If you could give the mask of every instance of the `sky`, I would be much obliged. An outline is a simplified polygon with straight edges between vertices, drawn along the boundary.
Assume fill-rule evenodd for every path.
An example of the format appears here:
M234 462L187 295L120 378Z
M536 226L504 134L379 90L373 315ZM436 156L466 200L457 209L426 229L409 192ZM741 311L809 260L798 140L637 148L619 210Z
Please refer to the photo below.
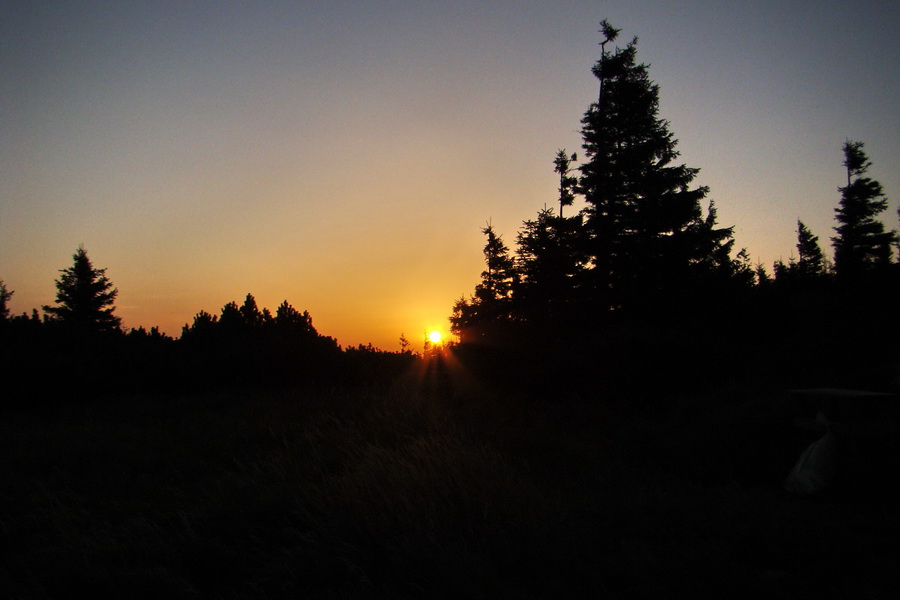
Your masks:
M702 169L695 183L710 186L720 225L733 226L737 246L763 265L796 256L796 221L802 218L830 254L838 187L847 181L840 148L846 139L862 141L890 203L881 220L896 229L900 180L900 13L893 2L868 0L768 1L408 1L238 2L226 0L121 2L0 0L0 277L14 293L9 306L15 315L53 302L59 270L70 266L79 243L119 289L116 311L127 328L156 326L175 337L200 309L217 314L223 305L252 293L260 306L273 310L284 300L311 313L315 327L346 347L369 343L395 351L402 333L419 348L427 330L447 331L453 302L472 292L482 269L483 227L490 222L512 248L521 223L557 200L553 159L558 148L580 153L580 119L598 93L590 68L599 56L598 22L605 18L621 30L620 44L638 35L638 57L660 88L660 116L668 120L684 164Z

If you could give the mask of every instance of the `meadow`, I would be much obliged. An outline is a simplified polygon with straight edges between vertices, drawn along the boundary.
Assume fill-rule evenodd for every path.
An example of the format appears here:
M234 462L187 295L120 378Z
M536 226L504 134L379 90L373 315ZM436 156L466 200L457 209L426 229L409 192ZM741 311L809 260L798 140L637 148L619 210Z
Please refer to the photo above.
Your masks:
M0 425L0 587L7 598L127 597L248 598L439 598L664 597L678 593L698 597L885 597L898 586L900 519L896 510L896 460L846 463L839 490L814 498L789 495L780 485L802 449L814 438L792 426L785 390L730 386L663 397L608 395L531 398L466 382L431 379L419 369L387 385L352 388L237 389L179 394L158 392L24 410L5 409Z

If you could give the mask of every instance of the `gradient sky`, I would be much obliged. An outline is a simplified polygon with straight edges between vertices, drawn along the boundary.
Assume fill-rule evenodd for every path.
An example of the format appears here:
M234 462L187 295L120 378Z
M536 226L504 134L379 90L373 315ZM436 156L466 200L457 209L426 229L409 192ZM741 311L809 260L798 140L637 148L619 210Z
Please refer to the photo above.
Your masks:
M346 346L367 343L395 351L402 331L416 343L433 327L446 331L453 301L472 291L482 269L482 228L489 219L511 247L521 223L557 199L552 161L558 147L580 152L580 118L597 94L590 68L598 56L598 21L605 17L622 30L622 42L639 35L638 55L661 88L661 116L669 120L685 164L702 169L696 183L710 186L721 225L734 225L737 244L764 264L795 254L796 219L804 219L830 254L833 217L844 175L840 148L845 139L862 140L891 204L882 221L895 229L900 188L900 11L889 1L611 1L535 2L415 1L233 2L229 1L57 2L0 0L0 277L15 291L10 308L17 314L54 301L54 282L80 243L120 290L116 308L126 327L157 325L175 337L200 309L212 312L250 292L272 311L284 299L311 313L318 330Z

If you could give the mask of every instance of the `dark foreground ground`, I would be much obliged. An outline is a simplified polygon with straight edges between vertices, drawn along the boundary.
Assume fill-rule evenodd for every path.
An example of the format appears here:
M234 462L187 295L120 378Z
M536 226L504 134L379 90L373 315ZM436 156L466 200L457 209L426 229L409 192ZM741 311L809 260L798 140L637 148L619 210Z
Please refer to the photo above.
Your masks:
M562 397L533 402L476 389L442 393L413 376L387 390L363 392L291 391L121 397L85 405L3 412L0 430L0 596L14 598L116 597L265 598L453 598L654 597L881 598L900 588L900 517L898 512L896 442L888 439L872 449L881 459L844 458L841 491L816 498L792 497L780 485L810 436L792 426L780 391L729 388L668 398Z

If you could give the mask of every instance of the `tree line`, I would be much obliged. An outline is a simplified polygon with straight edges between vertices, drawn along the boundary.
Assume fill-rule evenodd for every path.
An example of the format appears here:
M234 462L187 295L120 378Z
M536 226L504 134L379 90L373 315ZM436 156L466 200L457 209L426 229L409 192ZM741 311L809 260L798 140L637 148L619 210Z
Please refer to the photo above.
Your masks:
M720 225L707 187L694 184L699 169L678 163L677 139L659 113L659 87L650 78L648 65L637 61L637 37L622 47L611 47L621 31L603 20L600 57L591 70L598 82L598 94L581 119L583 160L561 148L552 161L559 180L557 202L523 223L512 250L490 223L484 229L484 269L473 293L454 304L449 323L461 342L455 351L475 370L532 389L573 388L589 392L603 386L657 384L668 388L727 379L775 378L790 383L880 385L899 374L893 335L899 325L896 307L900 293L900 265L892 252L899 238L877 218L888 208L882 185L867 175L871 163L860 141L846 141L842 149L847 181L838 191L831 262L816 236L800 219L797 224L797 258L773 263L771 275L765 265L752 265L746 250L735 248L734 228ZM72 266L61 271L55 303L11 318L7 303L13 292L0 280L0 332L5 364L25 386L46 381L47 364L56 364L56 381L91 381L99 370L127 382L172 381L179 385L251 384L344 379L390 373L413 357L401 339L401 353L382 352L368 345L342 350L334 339L317 333L310 315L284 302L272 314L248 294L243 303L229 302L217 316L200 310L176 341L155 328L125 331L113 308L117 293L103 269L94 268L83 247L77 248ZM584 207L567 216L578 199Z
M891 252L899 239L877 219L888 206L881 184L866 175L871 164L860 141L847 141L842 147L847 179L835 211L834 262L827 260L818 239L801 220L797 225L797 259L775 262L771 276L764 265L752 265L745 249L735 249L734 228L720 226L707 187L694 184L699 169L678 163L677 141L666 120L659 116L659 87L650 79L648 66L637 61L637 37L622 47L609 48L621 31L602 20L600 57L591 71L598 81L598 95L581 120L583 162L574 169L578 154L559 149L552 164L559 179L558 208L545 208L521 226L512 251L490 223L484 229L484 269L472 295L460 298L452 308L451 327L474 362L502 369L501 355L518 352L513 361L529 365L515 374L529 381L542 372L545 385L558 386L573 378L622 382L625 386L655 376L668 383L689 378L694 383L716 377L753 376L753 353L765 353L766 371L790 372L787 379L813 379L816 371L870 376L882 352L896 360L889 335L876 333L876 327L897 325L892 304L900 287L900 269ZM585 208L567 217L564 213L579 197Z
M259 307L253 295L248 293L242 305L233 301L225 304L218 315L201 310L184 326L178 340L162 333L158 327L125 329L114 308L118 292L103 268L95 268L85 248L81 245L72 256L72 266L61 270L54 304L42 306L43 316L37 309L12 317L7 304L14 292L0 279L0 350L6 375L5 387L8 392L18 390L21 395L60 400L163 389L167 391L213 389L224 386L297 385L341 385L349 383L385 381L408 367L415 355L407 348L397 352L382 351L369 345L342 349L335 339L318 332L308 311L299 311L286 300L273 312Z

